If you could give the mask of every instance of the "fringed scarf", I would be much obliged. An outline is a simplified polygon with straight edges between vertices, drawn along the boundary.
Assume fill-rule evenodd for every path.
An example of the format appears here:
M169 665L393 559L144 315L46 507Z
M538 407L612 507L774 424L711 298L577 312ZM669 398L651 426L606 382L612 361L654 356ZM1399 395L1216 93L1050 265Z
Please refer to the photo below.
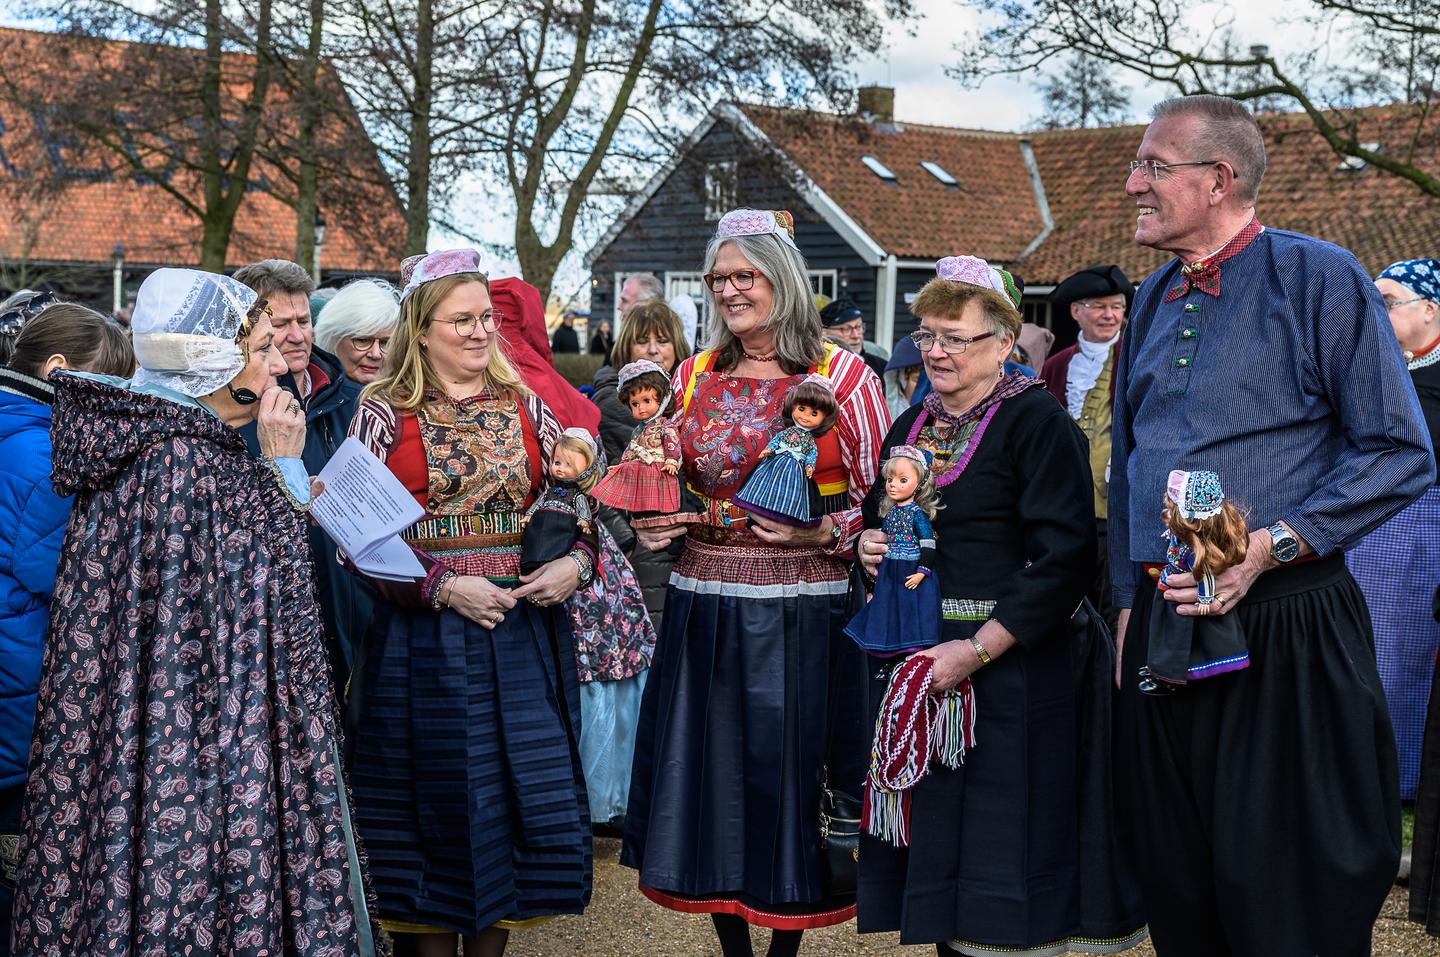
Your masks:
M932 657L922 655L910 658L893 671L877 719L870 767L864 787L861 826L866 832L899 847L909 846L910 791L929 773L931 761L936 759L944 766L955 770L963 764L965 752L975 746L975 698L971 679L965 678L956 688L936 695L930 694L934 664Z

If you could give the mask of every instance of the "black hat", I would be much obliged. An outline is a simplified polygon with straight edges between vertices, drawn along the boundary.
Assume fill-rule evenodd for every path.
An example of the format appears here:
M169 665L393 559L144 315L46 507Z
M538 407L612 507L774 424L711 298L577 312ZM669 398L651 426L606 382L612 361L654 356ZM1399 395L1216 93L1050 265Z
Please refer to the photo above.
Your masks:
M823 327L828 328L850 321L864 315L854 301L848 298L839 298L827 304L820 312L820 317Z
M1135 290L1134 286L1117 265L1093 266L1073 274L1060 283L1049 295L1049 302L1058 309L1066 309L1071 303L1089 298L1121 294L1125 297L1127 308L1131 303ZM1063 313L1068 316L1068 310Z

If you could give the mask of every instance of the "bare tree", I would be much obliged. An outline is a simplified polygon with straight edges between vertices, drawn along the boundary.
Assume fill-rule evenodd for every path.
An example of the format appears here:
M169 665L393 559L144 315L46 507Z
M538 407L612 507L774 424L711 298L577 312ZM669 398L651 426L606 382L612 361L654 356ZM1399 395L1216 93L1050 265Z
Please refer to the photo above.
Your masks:
M1428 195L1440 197L1440 182L1433 160L1440 142L1435 113L1434 56L1440 33L1440 0L1305 0L1303 11L1317 27L1318 46L1284 61L1259 42L1242 51L1224 42L1230 22L1223 15L1204 29L1195 28L1192 5L1176 0L974 0L975 6L996 16L996 25L961 48L962 60L951 72L968 83L995 74L1024 74L1060 54L1078 53L1128 69L1146 80L1169 86L1181 93L1219 93L1269 109L1286 108L1304 112L1314 130L1337 155L1355 158L1387 174L1400 177ZM1390 66L1415 70L1403 85L1408 108L1397 109L1387 122L1405 126L1396 149L1367 142L1364 118L1354 107L1397 100L1394 88L1382 82L1358 83L1346 77L1356 74L1354 34L1363 29L1398 51ZM1386 72L1385 63L1375 58L1359 65L1359 74ZM1336 39L1348 45L1332 51L1323 45Z
M1044 105L1044 112L1032 122L1033 128L1049 130L1069 128L1115 125L1126 121L1129 108L1129 94L1115 81L1113 68L1108 64L1076 52L1068 57L1059 73L1047 76L1038 86Z

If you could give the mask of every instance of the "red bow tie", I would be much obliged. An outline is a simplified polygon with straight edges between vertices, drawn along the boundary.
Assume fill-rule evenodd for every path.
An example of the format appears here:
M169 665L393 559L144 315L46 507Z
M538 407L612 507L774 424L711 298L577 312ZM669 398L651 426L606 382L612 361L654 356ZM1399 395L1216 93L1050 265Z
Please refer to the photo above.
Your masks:
M1212 261L1197 263L1191 266L1182 266L1180 282L1166 294L1164 301L1168 303L1183 297L1192 289L1207 294L1216 298L1220 298L1220 262Z

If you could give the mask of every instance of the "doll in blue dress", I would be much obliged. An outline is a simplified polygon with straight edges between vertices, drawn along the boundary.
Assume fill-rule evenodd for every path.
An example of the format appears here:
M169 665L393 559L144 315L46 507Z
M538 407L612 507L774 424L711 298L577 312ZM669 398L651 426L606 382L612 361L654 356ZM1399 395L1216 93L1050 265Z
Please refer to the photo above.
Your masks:
M1223 601L1217 597L1215 576L1244 561L1249 544L1246 518L1224 495L1219 476L1214 472L1173 470L1168 477L1162 517L1165 524L1166 564L1158 576L1157 587L1162 592L1170 588L1170 579L1177 574L1193 574L1196 580L1198 616L1180 616L1174 603L1161 600L1152 603L1149 622L1149 647L1146 665L1139 670L1139 691L1151 695L1169 695L1190 682L1248 668L1248 647L1238 616L1213 614Z
M941 641L941 603L933 566L936 546L932 522L939 504L927 453L910 445L893 448L880 470L887 494L880 507L881 527L887 538L888 549L879 566L872 598L847 626L844 632L863 649L875 656L890 657L931 647Z
M815 527L822 519L819 491L813 479L818 453L816 439L830 430L838 417L838 405L831 383L824 376L812 373L790 390L784 402L783 415L793 423L775 435L760 454L760 460L744 485L732 500L735 505L751 513L796 527Z

